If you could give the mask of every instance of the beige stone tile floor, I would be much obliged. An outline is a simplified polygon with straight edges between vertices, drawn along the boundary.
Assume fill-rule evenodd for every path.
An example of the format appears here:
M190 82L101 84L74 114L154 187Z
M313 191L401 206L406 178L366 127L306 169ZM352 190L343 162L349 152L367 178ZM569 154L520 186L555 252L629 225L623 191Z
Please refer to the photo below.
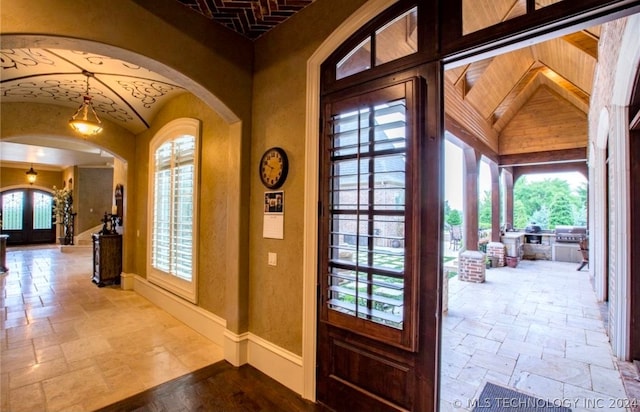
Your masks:
M98 287L91 282L92 260L90 248L79 247L68 253L62 253L57 246L9 248L7 255L8 274L0 275L0 410L13 412L32 411L87 411L99 408L223 359L222 349L134 292L122 290L119 286Z
M627 400L616 359L613 355L601 314L587 271L576 271L577 265L572 263L524 260L515 268L494 268L486 271L486 283L477 284L459 281L457 277L450 279L448 310L443 316L441 362L441 411L470 411L487 381L569 407L574 411L593 410L624 411Z

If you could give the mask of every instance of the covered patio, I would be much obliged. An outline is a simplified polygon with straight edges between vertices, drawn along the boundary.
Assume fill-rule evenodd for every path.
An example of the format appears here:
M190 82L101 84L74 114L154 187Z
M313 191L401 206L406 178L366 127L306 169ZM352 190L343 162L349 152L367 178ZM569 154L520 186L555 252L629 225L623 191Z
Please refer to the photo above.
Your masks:
M533 260L524 260L515 268L506 267L487 269L485 283L460 282L457 276L450 278L448 284L448 310L443 313L441 363L441 410L472 410L485 384L489 382L505 387L576 410L594 410L601 409L625 411L626 394L617 361L612 352L605 326L606 308L597 301L588 271L577 271L574 263Z

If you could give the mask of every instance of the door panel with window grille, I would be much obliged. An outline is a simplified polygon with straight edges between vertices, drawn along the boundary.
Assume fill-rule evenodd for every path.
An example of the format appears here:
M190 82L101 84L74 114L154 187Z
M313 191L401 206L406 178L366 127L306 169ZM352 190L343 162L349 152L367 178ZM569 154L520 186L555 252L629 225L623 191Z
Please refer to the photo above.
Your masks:
M401 84L385 90L380 97L374 95L370 101L357 100L357 105L334 105L327 121L326 154L329 165L327 178L328 252L326 286L326 320L347 328L356 328L366 335L375 335L378 328L385 336L393 335L397 344L411 346L411 338L405 335L405 317L405 200L406 196L407 112L406 84Z
M420 263L415 251L420 236L414 219L420 206L420 190L416 190L419 173L416 160L422 137L421 103L426 99L426 83L422 78L414 77L401 82L378 88L355 87L352 92L347 91L325 97L321 150L320 213L320 238L318 356L318 400L333 407L408 410L419 408L426 403L413 395L425 389L432 390L432 385L420 380L427 362L420 361L427 352L420 352L420 313L418 304ZM360 373L365 370L377 373Z

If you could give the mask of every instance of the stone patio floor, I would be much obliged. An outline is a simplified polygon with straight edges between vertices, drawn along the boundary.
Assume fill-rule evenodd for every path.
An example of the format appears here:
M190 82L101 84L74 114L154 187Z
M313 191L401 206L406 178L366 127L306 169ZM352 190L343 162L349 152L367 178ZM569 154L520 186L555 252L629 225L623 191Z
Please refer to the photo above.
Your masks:
M587 271L576 271L578 264L558 262L524 260L515 268L493 268L486 271L486 282L481 284L461 282L457 276L450 279L448 309L443 315L441 362L441 411L470 411L487 381L570 408L574 411L589 410L624 411L633 400L627 398L616 359L613 355L601 314L602 305L597 302Z

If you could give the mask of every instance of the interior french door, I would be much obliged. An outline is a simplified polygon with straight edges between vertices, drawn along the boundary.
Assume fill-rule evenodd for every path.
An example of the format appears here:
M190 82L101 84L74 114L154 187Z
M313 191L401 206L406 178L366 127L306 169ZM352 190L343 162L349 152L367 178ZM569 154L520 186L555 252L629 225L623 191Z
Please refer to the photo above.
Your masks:
M46 243L55 243L55 228L52 211L53 205L53 197L49 192L33 189L16 189L3 192L0 198L0 209L2 213L2 234L10 235L6 242L11 245Z
M373 82L328 96L323 101L323 135L321 145L320 219L319 296L317 400L337 410L434 410L437 374L438 242L439 219L438 190L439 139L427 139L426 104L428 98L426 78L414 73L401 80ZM428 223L419 214L427 206L434 207Z

